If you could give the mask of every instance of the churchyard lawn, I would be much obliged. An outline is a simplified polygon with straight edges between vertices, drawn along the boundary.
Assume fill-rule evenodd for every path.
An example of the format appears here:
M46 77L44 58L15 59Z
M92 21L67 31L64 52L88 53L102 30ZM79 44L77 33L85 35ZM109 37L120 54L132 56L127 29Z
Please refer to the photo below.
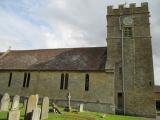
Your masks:
M55 114L51 112L50 111L48 120L145 120L145 118L131 117L127 116L111 115L107 115L103 118L102 119L103 114L102 113L92 112L85 111L80 113L75 111L76 112L66 113L68 112L63 112L63 110L61 107L60 111L62 112L61 116L60 114ZM5 112L0 112L0 120L7 120L7 114L9 113ZM21 119L19 120L24 120L24 112L25 114L24 108L21 107L20 110L21 108Z

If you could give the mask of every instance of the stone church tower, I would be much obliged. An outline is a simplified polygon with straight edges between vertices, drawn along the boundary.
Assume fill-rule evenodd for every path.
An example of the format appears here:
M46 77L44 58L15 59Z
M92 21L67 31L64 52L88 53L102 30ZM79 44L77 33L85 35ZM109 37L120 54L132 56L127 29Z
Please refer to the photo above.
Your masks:
M107 62L106 69L115 69L115 94L116 112L131 115L142 115L150 117L155 115L155 103L153 90L154 86L153 64L152 57L152 53L151 38L150 29L148 3L142 3L140 7L138 7L134 4L130 4L128 8L123 5L119 5L119 9L113 9L113 6L108 6L107 11L108 9L107 20L108 25L107 28Z

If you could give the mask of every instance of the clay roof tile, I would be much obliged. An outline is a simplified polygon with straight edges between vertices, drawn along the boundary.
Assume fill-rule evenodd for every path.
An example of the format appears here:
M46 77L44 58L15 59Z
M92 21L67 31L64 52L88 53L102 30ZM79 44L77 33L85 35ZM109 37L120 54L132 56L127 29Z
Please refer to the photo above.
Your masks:
M107 51L106 47L93 47L89 48L73 48L55 49L51 49L31 50L12 50L5 56L0 59L0 70L105 70L105 65L106 61Z

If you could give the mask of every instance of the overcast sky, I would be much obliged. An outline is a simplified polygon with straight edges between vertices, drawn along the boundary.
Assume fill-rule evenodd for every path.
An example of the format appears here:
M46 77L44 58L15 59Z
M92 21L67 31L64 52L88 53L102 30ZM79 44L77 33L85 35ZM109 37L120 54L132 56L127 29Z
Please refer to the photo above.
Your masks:
M106 34L107 29L106 28L107 23L106 20L106 5L113 5L116 7L120 4L124 4L126 1L128 4L132 2L137 3L138 7L142 1L149 2L149 5L151 13L151 19L150 17L151 25L152 40L154 63L155 79L155 83L160 85L160 75L159 77L160 69L160 52L160 15L159 11L160 1L156 0L0 0L0 51L6 51L11 45L11 49L38 49L53 48L70 47L105 46L107 45L105 40L107 35Z

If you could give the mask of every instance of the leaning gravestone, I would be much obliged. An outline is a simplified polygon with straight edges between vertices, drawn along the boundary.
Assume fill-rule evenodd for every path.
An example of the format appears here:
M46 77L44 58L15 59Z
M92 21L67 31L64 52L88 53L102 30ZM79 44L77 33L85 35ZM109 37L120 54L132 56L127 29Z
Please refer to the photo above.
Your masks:
M9 109L10 101L10 97L8 93L5 93L2 98L1 100L0 107L0 111L8 111Z
M32 116L32 113L33 109L37 108L37 99L35 95L31 95L28 100L27 103L26 109L25 120L30 120Z
M54 113L62 114L59 109L58 106L56 106L53 102L52 104L52 108Z
M19 120L20 118L20 110L12 110L9 112L8 119L9 120Z
M43 120L44 119L48 119L49 105L49 98L48 97L44 97L43 100L42 106L41 119Z
M15 110L19 109L19 105L20 97L17 95L15 95L13 99L12 107L11 110Z
M40 116L41 110L40 108L35 108L35 110L34 108L32 112L32 116L31 120L40 120Z

